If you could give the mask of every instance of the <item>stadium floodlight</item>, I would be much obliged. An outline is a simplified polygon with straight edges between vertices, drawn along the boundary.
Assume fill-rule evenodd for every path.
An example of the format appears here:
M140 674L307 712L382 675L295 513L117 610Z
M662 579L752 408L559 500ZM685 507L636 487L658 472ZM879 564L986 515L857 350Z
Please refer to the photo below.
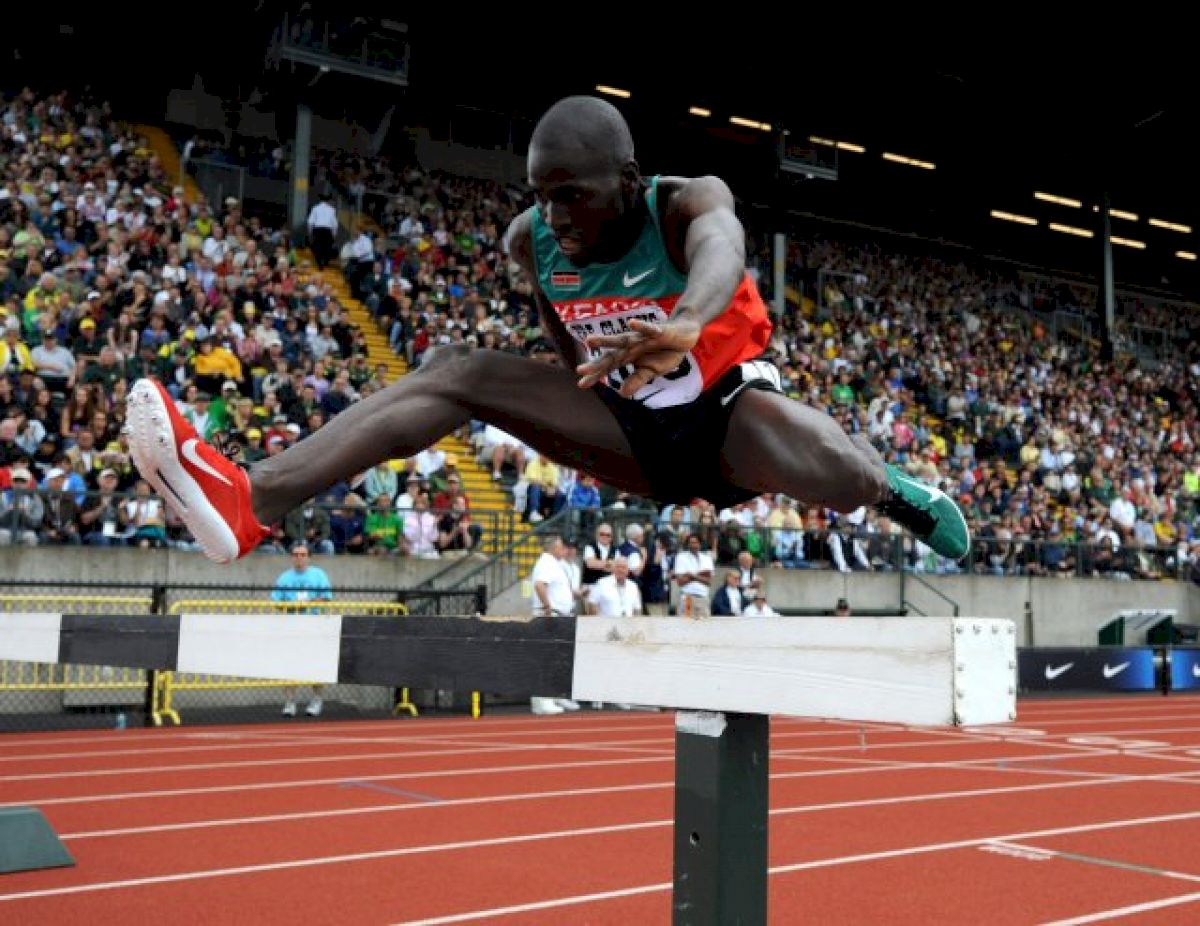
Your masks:
M1030 226L1034 226L1038 225L1038 220L1032 217L999 210L991 210L990 216L997 219Z
M1150 225L1161 228L1187 234L1192 232L1192 227L1178 223L1168 221L1155 218L1150 218L1148 221Z
M1079 200L1039 191L1034 193L1034 198L1039 200L1073 208L1082 208L1083 203Z
M712 113L711 110L702 107L694 106L689 108L688 112L693 115L704 118L711 117Z
M883 159L908 166L918 167L923 169L930 170L937 169L934 163L890 152L884 152L882 155Z
M1110 240L1114 244L1137 249L1144 250L1147 246L1145 242L1134 239L1129 239L1116 236L1112 236Z
M743 127L757 129L761 131L768 132L772 130L771 124L732 115L729 119L730 123Z
M854 153L865 153L866 150L864 146L853 143L841 141L837 141L836 147L840 150L848 151Z
M631 92L623 89L607 85L596 85L595 90L600 93L625 99L631 98Z
M1057 223L1049 223L1048 228L1054 231L1084 238L1093 238L1095 233L1091 230Z
M1176 251L1176 256L1181 259L1192 261L1197 261L1197 253L1186 251Z
M1113 217L1128 221L1135 222L1139 220L1138 214L1127 212L1122 210L1110 209L1109 214Z

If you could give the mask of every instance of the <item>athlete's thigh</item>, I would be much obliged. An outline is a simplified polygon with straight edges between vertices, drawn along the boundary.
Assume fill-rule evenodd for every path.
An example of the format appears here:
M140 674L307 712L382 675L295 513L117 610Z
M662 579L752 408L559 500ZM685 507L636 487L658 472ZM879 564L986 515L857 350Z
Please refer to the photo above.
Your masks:
M474 351L470 359L476 366L469 377L470 389L461 399L475 418L496 425L558 463L586 472L618 488L641 495L649 491L623 429L595 389L579 389L576 375L563 367L495 351Z
M822 411L772 391L747 389L734 402L722 451L722 471L727 478L741 488L762 492L781 492L808 499L825 497L832 483L847 476L843 466L857 457L857 452L836 421Z

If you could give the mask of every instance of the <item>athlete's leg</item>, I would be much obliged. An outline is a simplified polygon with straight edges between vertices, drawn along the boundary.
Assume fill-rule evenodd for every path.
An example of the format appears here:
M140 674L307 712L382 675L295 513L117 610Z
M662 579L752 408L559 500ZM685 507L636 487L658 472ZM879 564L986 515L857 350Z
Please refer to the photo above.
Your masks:
M885 495L888 484L882 458L871 456L846 434L832 417L807 405L773 392L748 388L735 399L723 452L723 462L727 477L738 487L764 492L782 492L794 498L843 512L879 502Z
M938 488L920 483L895 466L886 466L880 454L861 436L849 437L831 417L806 405L772 392L747 389L735 399L722 456L723 474L736 486L755 491L780 492L845 513L868 504L891 516L941 555L957 560L968 552L970 540L968 525L956 503Z
M444 351L429 357L419 370L343 411L323 427L283 453L255 464L250 471L253 509L260 522L269 524L333 483L368 469L385 459L412 456L470 420L479 419L496 425L559 463L591 473L611 485L641 495L649 491L622 430L604 402L591 390L579 390L573 373L563 368L492 350Z

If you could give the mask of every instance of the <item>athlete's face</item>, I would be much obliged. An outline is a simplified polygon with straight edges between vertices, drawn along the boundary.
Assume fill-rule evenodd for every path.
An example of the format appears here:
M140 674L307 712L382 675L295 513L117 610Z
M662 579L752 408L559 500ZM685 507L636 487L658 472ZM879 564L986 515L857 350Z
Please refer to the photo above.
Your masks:
M529 181L534 190L543 220L552 231L563 254L578 266L589 263L612 225L625 215L635 202L637 185L637 168L633 161L623 167L614 166L611 159L590 151L533 146L528 154Z

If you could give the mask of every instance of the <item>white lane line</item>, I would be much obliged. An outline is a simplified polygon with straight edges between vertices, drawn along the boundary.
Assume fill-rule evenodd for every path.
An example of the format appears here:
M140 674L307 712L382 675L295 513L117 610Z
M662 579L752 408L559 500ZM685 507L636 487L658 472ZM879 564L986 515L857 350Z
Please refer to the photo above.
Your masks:
M1120 918L1159 909L1200 901L1200 892L1191 893L1123 907L1110 909L1080 916L1051 922L1044 926L1083 926L1087 924Z
M518 792L496 795L441 799L436 802L411 801L360 807L231 818L225 818L61 834L63 840L149 834L220 827L276 823L303 820L383 813L428 810L545 799L580 797L669 789L674 787L674 780L636 784L528 792ZM1155 776L1113 776L1108 778L1050 782L974 789L964 789L802 805L778 812L789 814L961 799L1136 782L1140 784L1157 780ZM815 777L811 772L772 773L769 778L773 781ZM826 776L837 774L831 769Z
M99 882L0 895L0 902L45 897L88 893L125 888L339 864L459 850L521 844L555 839L640 831L674 826L673 818L612 825L536 833L476 840L407 847L369 852L307 858L282 862L203 870L115 881ZM1044 837L1198 819L1200 811L1122 819L1017 833L1008 833L948 842L922 844L897 849L829 858L775 867L769 870L774 875L887 859L899 858L982 845L997 841L1014 841ZM804 807L773 809L772 815L802 812ZM469 914L468 919L481 917Z
M1023 833L1001 835L985 838L919 845L900 849L830 858L770 868L770 874L775 876L803 871L973 847L1001 841L1007 842L1040 837L1085 832L1198 818L1200 811L1182 814L1129 819ZM578 905L638 894L662 892L672 889L669 881L606 892L576 895L521 905L472 911L422 920L408 921L397 926L445 926L449 924L493 918L508 914ZM1199 893L1153 903L1163 906L1186 902L1200 897ZM1092 919L1075 919L1055 923L1050 926L1071 926L1096 921ZM1125 908L1116 915L1158 908L1150 905Z

